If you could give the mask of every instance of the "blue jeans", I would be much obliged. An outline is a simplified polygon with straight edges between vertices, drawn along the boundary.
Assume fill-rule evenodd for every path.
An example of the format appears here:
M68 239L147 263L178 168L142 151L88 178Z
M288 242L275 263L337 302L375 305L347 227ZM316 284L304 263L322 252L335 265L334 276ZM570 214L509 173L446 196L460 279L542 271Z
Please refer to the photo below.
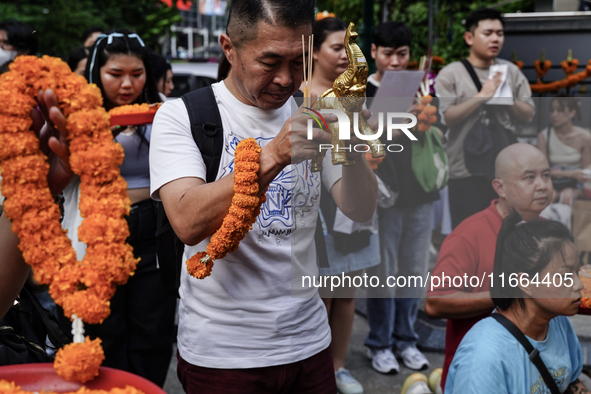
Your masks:
M431 239L433 203L429 203L411 208L391 208L378 210L381 254L381 264L366 270L368 275L376 275L380 277L380 282L384 284L388 276L406 277L421 276L425 281L428 269L429 249ZM367 298L367 305L368 322L370 327L370 331L365 341L365 345L373 350L391 348L401 351L411 346L415 346L418 339L414 326L417 316L420 297L424 294L425 288L418 286L397 287L394 295L394 289L389 287L381 288L373 295L383 298ZM368 292L369 297L373 294Z

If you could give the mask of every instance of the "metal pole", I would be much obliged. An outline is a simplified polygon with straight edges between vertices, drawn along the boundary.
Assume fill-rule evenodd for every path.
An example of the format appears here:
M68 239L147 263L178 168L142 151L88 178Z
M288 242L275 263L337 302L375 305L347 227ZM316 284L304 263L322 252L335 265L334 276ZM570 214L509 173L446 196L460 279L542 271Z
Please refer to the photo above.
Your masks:
M434 0L429 0L429 5L428 26L428 48L431 49L433 45L433 24L434 4Z
M373 5L374 1L372 0L363 0L363 24L359 30L359 34L360 38L359 45L361 49L365 55L369 66L369 72L371 73L375 72L375 68L374 63L370 55L372 41L372 37L374 25Z

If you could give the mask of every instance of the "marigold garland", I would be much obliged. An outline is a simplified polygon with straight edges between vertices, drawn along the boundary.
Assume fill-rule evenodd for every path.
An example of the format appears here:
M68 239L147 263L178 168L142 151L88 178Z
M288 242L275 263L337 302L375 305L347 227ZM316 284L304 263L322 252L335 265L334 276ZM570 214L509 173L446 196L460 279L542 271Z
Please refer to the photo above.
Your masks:
M51 296L64 310L66 316L76 315L88 323L100 323L111 313L109 300L114 294L116 285L124 284L139 262L134 257L132 248L124 242L130 233L123 217L129 213L130 201L126 193L127 185L120 175L119 166L123 160L123 148L113 142L108 115L102 106L102 97L99 89L71 71L66 63L59 59L50 57L18 56L10 66L10 71L0 76L0 167L2 171L2 193L6 198L4 209L12 224L12 229L20 238L19 246L25 260L33 269L35 279L42 284L48 284ZM38 91L52 89L57 98L59 109L66 115L70 156L70 168L81 178L80 211L84 220L79 230L79 239L89 246L82 262L77 261L75 251L60 224L60 212L48 187L47 179L49 164L40 149L38 139L30 129L32 122L29 114L36 105L35 97ZM68 373L58 367L71 361L56 364L58 374ZM86 357L95 361L99 358L96 352ZM85 347L82 343L71 347Z
M573 87L585 79L591 77L591 60L587 63L585 70L575 74L570 74L565 79L548 83L544 83L539 81L534 84L530 85L532 92L537 93L544 93L556 91L562 89L569 88Z
M43 394L145 394L141 391L131 386L127 386L124 388L113 388L109 390L94 390L83 387L75 392L59 393L51 391L43 391ZM5 394L37 394L37 392L32 392L24 390L13 382L9 382L5 380L0 380L0 393Z
M221 226L212 236L205 252L200 252L191 257L186 263L188 273L199 279L203 279L211 274L214 260L220 259L238 249L239 243L251 228L260 212L260 207L267 200L264 192L258 197L259 188L258 179L260 147L253 138L248 138L238 144L235 151L233 197L229 212L224 218Z
M424 132L428 131L433 123L437 122L437 117L436 115L437 111L437 107L431 104L433 99L433 97L429 95L420 98L420 102L417 107L417 110L420 111L417 117L418 124L417 127L419 131Z

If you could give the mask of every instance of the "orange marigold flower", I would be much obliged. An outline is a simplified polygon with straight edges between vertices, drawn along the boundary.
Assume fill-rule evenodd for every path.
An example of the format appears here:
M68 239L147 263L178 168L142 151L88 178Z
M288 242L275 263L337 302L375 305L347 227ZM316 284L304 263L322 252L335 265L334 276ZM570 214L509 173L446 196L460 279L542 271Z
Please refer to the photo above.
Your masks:
M251 172L258 173L259 169L259 163L235 161L235 171L246 172Z
M2 103L0 107L0 114L21 117L29 116L32 108L36 105L35 100L31 97L21 93L19 91L13 92L2 90L0 93L0 99Z
M81 241L88 245L97 244L123 243L130 235L126 220L120 217L116 218L108 217L104 215L93 215L86 217L82 224L79 227L78 232L78 236Z
M29 131L24 131L19 134L20 138L14 138L14 136L10 134L0 134L0 161L13 158L19 156L34 155L39 149L39 143L38 139L34 133Z
M232 203L244 208L253 209L258 205L259 199L255 194L255 196L243 194L234 194L234 195L232 199Z
M63 378L68 381L75 381L84 383L98 376L100 366L105 357L101 345L101 339L90 340L87 336L83 343L75 343L69 344L58 350L54 365L57 373Z
M26 131L30 129L32 125L32 120L29 118L13 116L12 115L0 114L0 133L17 133Z
M233 187L234 192L238 194L255 195L257 194L259 190L259 186L257 182L253 184L247 185L235 184Z
M193 276L199 279L203 279L211 274L214 263L212 259L208 259L205 264L201 262L201 259L206 256L205 252L199 252L186 262L188 273Z
M109 115L122 115L144 113L155 113L159 108L161 104L150 104L145 103L141 104L136 104L119 106L114 108L109 111Z

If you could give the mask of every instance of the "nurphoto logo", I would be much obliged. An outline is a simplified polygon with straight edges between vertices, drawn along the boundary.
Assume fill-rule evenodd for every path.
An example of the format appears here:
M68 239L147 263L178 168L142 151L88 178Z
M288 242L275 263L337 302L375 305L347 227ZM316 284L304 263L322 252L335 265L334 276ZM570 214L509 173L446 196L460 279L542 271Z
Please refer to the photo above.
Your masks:
M379 139L386 129L386 141L393 141L393 130L400 130L412 141L418 140L409 130L417 124L417 120L416 116L410 113L400 112L377 113L378 128L375 134L371 134L367 135L360 132L359 127L359 112L353 112L353 131L356 137L363 141L370 141ZM303 107L312 113L304 112L312 118L308 120L307 127L307 139L312 141L314 120L322 130L330 131L327 123L322 114L332 114L336 115L338 124L338 139L343 140L351 140L351 120L349 116L341 110L333 109L321 109L317 111L307 107ZM389 152L399 152L404 148L398 144L379 144L384 146ZM351 148L357 152L366 152L370 151L370 146L365 144L357 144ZM334 149L333 144L319 144L319 151ZM350 151L351 147L340 148ZM410 122L403 123L406 119L410 119Z

